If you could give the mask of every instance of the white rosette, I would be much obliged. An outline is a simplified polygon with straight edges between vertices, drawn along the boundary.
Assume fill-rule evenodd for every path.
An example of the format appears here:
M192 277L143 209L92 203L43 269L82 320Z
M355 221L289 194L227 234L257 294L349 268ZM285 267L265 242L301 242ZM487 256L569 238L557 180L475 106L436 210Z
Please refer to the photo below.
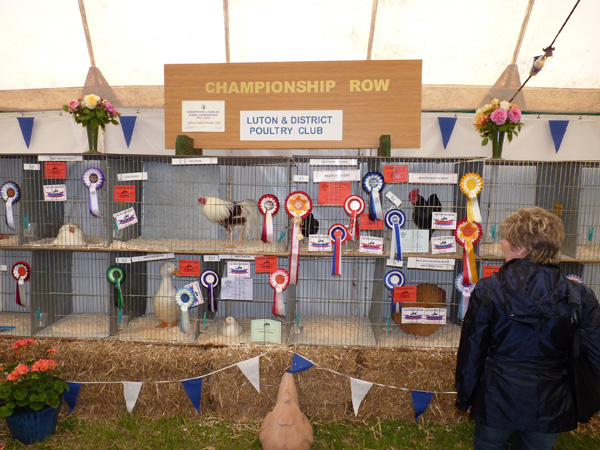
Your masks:
M104 182L104 176L101 170L97 168L93 167L87 169L83 174L83 182L85 186L89 189L90 197L90 213L96 217L100 217L100 213L97 192L97 190L101 188Z
M180 319L180 330L184 333L188 333L191 331L191 327L189 317L189 310L195 303L195 293L191 287L186 286L177 290L174 296L175 303L180 307L181 312Z
M6 223L9 228L15 229L14 216L13 217L12 205L20 199L20 190L17 184L11 181L7 181L0 188L0 194L1 198L5 201L6 211Z

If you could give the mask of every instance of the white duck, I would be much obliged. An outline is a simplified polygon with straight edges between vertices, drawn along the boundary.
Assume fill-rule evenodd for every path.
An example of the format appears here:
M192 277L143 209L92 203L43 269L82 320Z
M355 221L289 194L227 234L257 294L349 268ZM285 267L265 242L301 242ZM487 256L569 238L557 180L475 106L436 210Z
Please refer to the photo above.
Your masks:
M153 298L153 309L155 316L162 322L156 327L165 328L170 324L175 327L180 316L180 308L176 303L174 297L176 292L176 288L171 275L181 276L174 262L166 261L161 265L160 269L161 283Z
M233 316L229 316L222 322L221 333L222 335L230 338L239 336L241 333L241 327Z

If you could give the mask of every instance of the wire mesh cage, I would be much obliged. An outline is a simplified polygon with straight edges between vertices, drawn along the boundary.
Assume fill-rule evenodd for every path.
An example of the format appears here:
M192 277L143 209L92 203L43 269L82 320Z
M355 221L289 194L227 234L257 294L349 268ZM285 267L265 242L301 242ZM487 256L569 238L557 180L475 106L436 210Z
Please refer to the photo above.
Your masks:
M475 196L480 213L481 239L474 247L478 277L489 275L504 263L499 225L506 216L522 207L539 206L560 216L567 232L562 249L562 271L578 278L599 293L600 247L597 226L600 220L600 168L598 163L372 157L342 159L299 157L167 157L97 155L50 157L0 156L5 220L0 223L0 331L5 334L223 344L263 343L438 348L456 348L460 334L462 297L459 282L464 272L465 249L454 239L456 224L468 216L474 200L464 193L460 181L474 174L482 180L481 191ZM280 284L273 281L273 272L281 270L290 278ZM364 182L374 173L373 185ZM372 191L381 179L380 192Z

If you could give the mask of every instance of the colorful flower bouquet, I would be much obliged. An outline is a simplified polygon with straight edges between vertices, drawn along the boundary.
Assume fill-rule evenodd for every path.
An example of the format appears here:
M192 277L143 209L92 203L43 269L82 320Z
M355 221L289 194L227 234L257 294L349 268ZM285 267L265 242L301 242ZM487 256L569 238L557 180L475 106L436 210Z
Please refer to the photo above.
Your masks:
M115 125L120 125L116 118L121 115L110 102L94 94L90 94L82 98L71 100L67 105L63 105L64 110L72 114L76 122L85 127L89 125L95 128L99 126L104 129L106 124L111 123Z
M0 365L0 417L10 417L16 408L28 408L35 411L39 410L46 406L58 408L60 401L60 397L65 390L70 390L65 382L58 378L61 373L54 359L55 349L50 348L45 350L45 358L36 359L34 346L38 345L33 338L16 341L11 348L18 355L24 354L28 357L24 361Z
M518 105L512 104L506 101L501 101L494 97L489 105L488 103L476 111L474 125L476 129L480 134L482 138L482 146L487 145L489 141L492 141L493 149L493 158L501 157L503 139L505 134L511 143L513 135L518 136L522 126L521 117L521 112Z

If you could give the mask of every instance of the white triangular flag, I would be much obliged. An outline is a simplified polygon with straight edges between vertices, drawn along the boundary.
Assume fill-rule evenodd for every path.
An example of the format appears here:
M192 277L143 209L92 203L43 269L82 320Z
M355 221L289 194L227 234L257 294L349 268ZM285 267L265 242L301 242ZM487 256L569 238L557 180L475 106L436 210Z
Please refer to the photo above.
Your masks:
M239 363L237 365L254 387L260 393L259 365L259 356L250 359Z
M370 389L372 387L373 383L358 379L350 377L351 383L351 390L352 400L355 416L357 416L360 405L362 401Z
M129 382L123 381L124 389L124 394L128 412L131 413L137 401L141 387L144 382Z

